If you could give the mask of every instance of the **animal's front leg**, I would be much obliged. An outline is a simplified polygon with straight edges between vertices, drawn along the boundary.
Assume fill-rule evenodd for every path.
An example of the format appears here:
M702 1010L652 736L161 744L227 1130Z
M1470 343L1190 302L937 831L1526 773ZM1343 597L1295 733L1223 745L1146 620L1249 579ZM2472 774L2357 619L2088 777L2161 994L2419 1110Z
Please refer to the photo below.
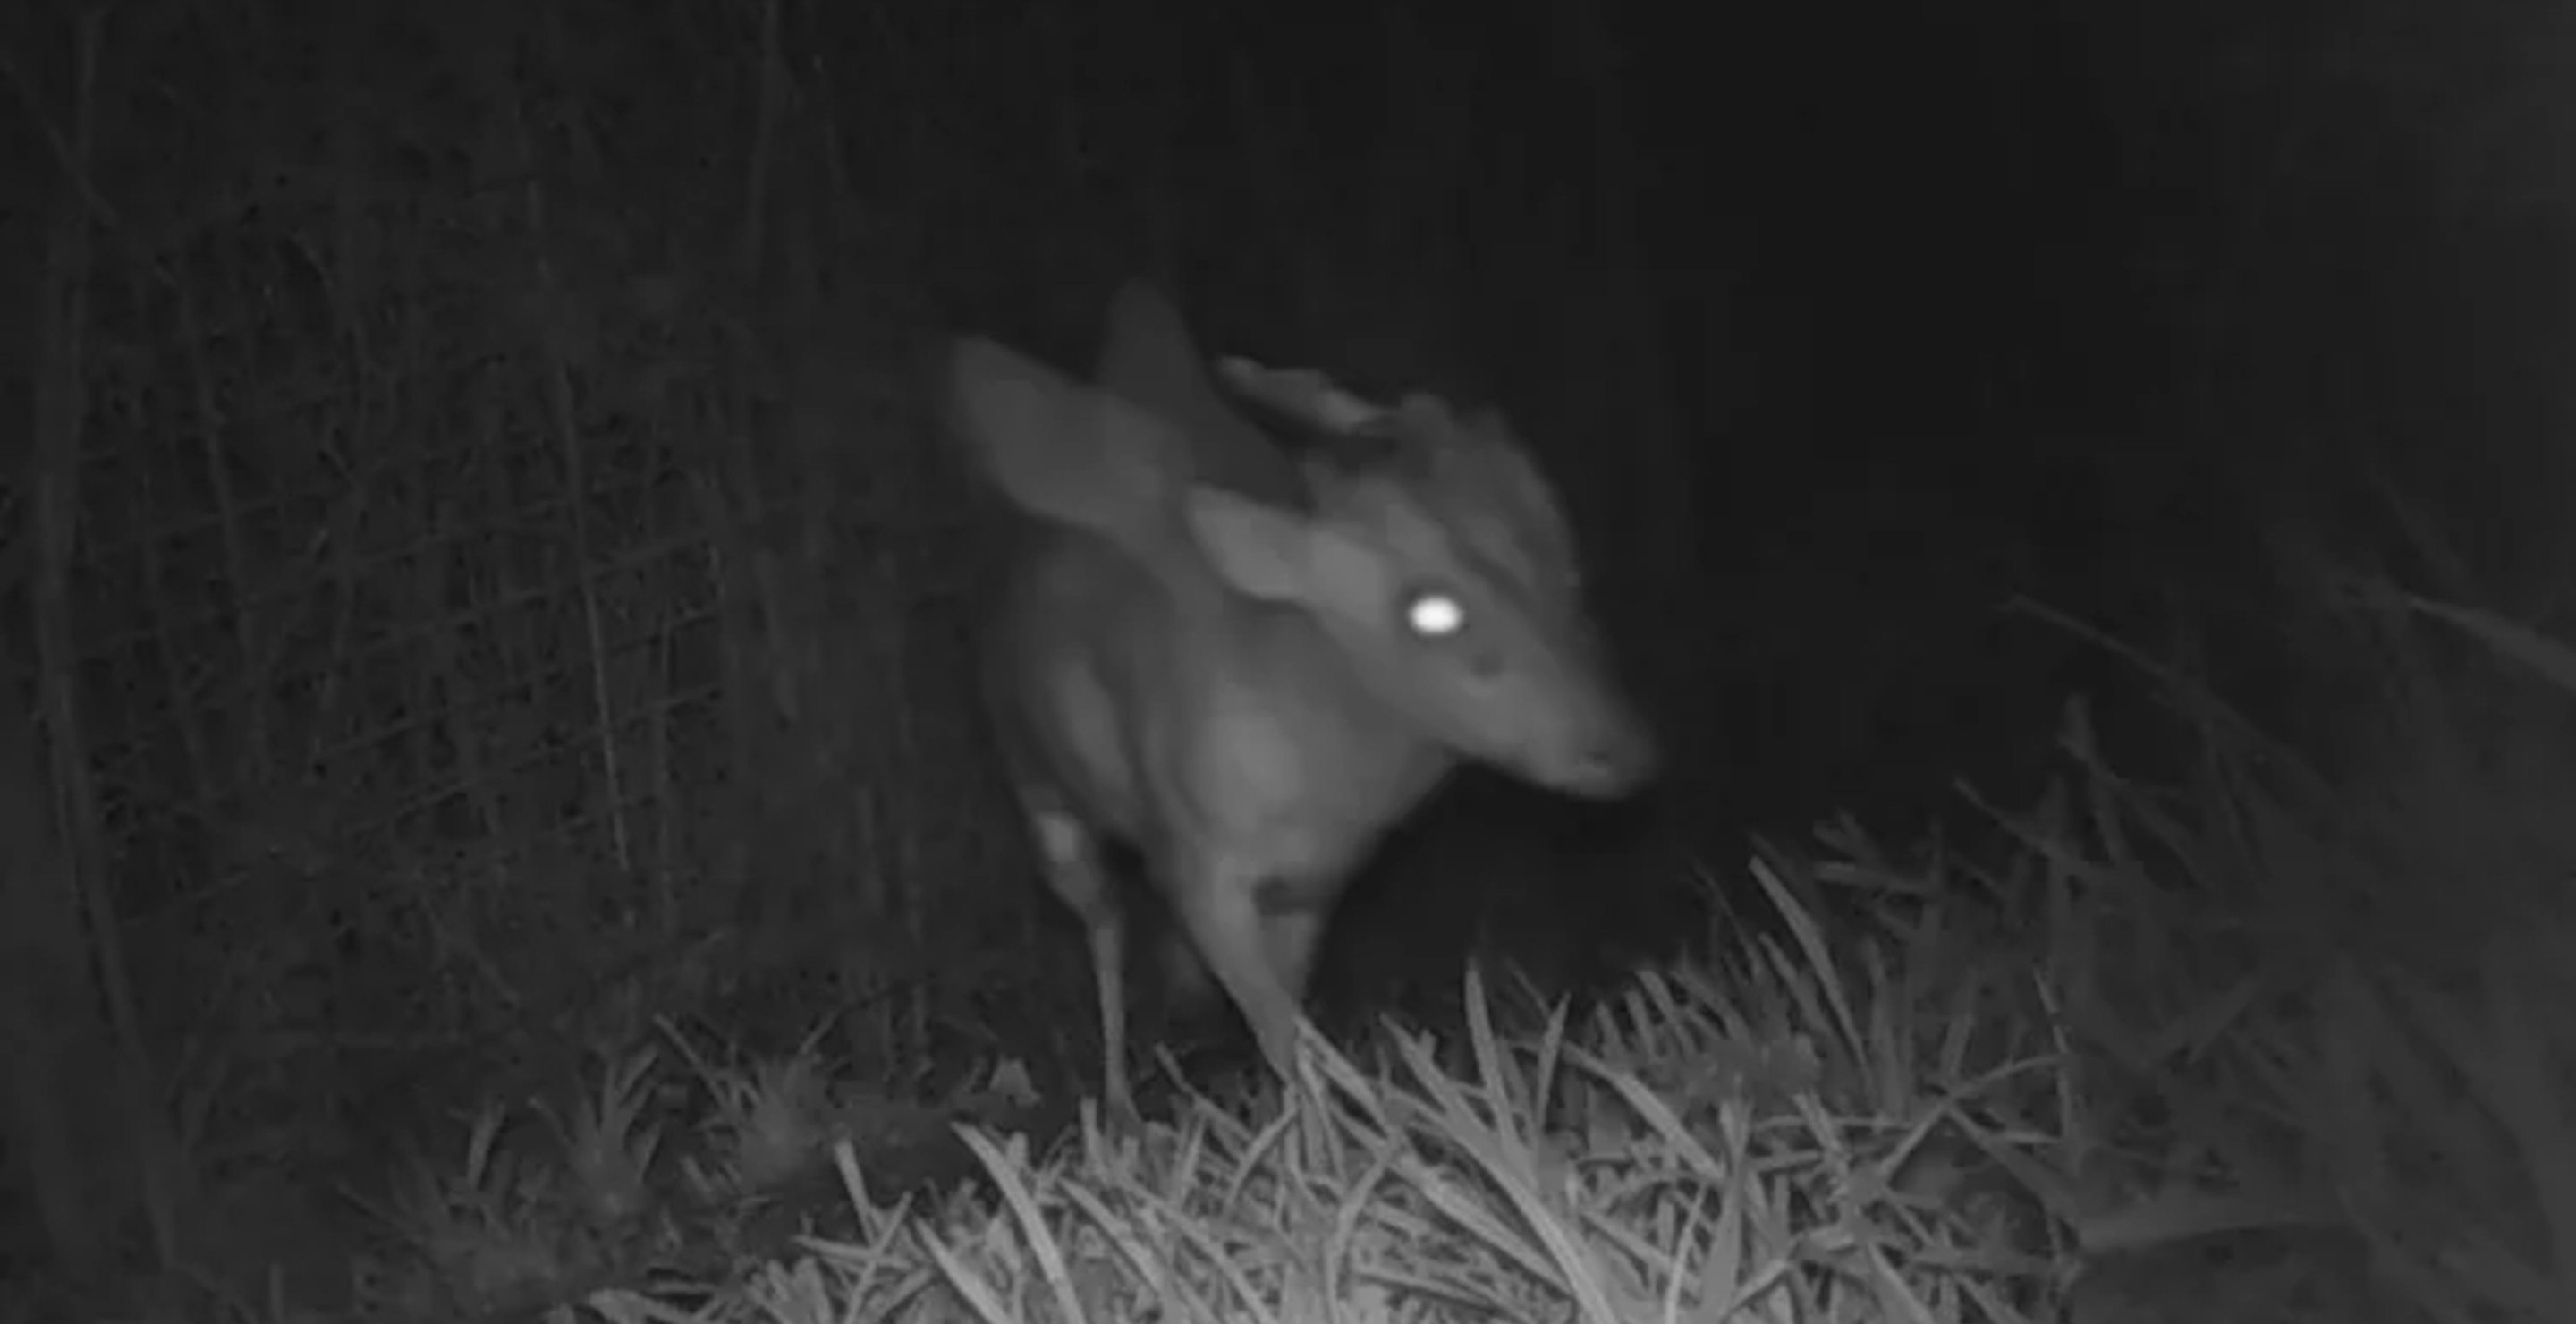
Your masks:
M1090 925L1088 935L1098 1011L1103 1035L1103 1104L1111 1122L1121 1125L1134 1119L1136 1112L1127 1063L1127 1028L1123 973L1125 964L1126 930L1123 917L1113 911Z
M1265 947L1270 965L1294 1000L1303 1006L1325 922L1325 913L1319 909L1298 909L1263 914Z
M1183 861L1171 881L1175 909L1208 967L1250 1024L1266 1060L1283 1080L1293 1080L1299 1008L1298 984L1285 978L1272 961L1268 931L1256 898L1263 879L1257 871L1217 855Z

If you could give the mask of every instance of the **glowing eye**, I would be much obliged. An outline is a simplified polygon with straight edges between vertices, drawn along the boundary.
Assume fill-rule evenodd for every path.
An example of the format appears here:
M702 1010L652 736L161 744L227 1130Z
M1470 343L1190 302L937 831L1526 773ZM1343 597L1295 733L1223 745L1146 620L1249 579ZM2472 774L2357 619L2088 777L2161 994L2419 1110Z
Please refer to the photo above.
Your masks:
M1410 599L1405 609L1405 617L1408 627L1419 635L1430 638L1444 638L1455 635L1463 628L1466 619L1464 609L1456 599L1444 594L1434 592L1419 594Z

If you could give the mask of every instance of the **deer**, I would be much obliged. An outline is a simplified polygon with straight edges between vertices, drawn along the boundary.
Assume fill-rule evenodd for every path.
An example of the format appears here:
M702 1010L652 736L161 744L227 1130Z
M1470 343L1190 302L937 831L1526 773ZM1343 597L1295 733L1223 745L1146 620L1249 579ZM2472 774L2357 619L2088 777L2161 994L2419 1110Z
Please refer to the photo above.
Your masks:
M1656 774L1660 753L1644 717L1619 683L1585 601L1576 546L1554 490L1501 413L1416 391L1389 405L1363 400L1316 370L1271 368L1241 357L1202 361L1176 306L1141 282L1114 297L1098 380L1085 383L988 338L962 337L950 347L951 427L981 483L1016 519L978 642L987 722L1049 888L1086 932L1102 1039L1102 1102L1115 1117L1134 1118L1125 992L1132 915L1103 854L1112 842L1132 846L1170 918L1167 968L1212 979L1243 1017L1268 1067L1290 1083L1317 946L1341 894L1380 840L1462 762L1479 761L1548 791L1603 801L1633 793ZM1260 407L1319 442L1294 459L1242 412Z

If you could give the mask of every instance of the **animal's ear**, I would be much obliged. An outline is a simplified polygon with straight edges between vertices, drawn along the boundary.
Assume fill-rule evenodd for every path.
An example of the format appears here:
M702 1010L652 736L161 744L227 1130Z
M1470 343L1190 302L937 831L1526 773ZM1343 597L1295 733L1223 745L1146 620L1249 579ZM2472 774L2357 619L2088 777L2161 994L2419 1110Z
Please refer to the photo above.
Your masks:
M1178 448L1166 425L1142 411L989 340L969 338L956 346L950 365L960 427L974 460L1007 500L1028 513L1117 536L1150 517L1173 472Z
M1170 417L1177 425L1190 426L1198 398L1206 391L1199 354L1180 311L1164 292L1142 281L1131 281L1115 291L1107 315L1107 336L1097 378L1105 387L1143 408Z
M1293 476L1274 442L1230 404L1213 379L1180 309L1167 292L1143 281L1132 281L1118 289L1111 302L1098 380L1109 391L1172 428L1186 451L1191 473L1272 500L1286 501L1294 496Z
M1303 516L1216 487L1199 486L1192 489L1184 502L1189 528L1220 579L1245 595L1268 602L1308 597L1312 585L1316 530Z
M952 384L966 438L979 456L994 456L996 468L1012 467L1005 457L1054 449L1048 440L1059 428L1065 398L1073 388L1067 378L987 338L968 338L957 343L951 357Z

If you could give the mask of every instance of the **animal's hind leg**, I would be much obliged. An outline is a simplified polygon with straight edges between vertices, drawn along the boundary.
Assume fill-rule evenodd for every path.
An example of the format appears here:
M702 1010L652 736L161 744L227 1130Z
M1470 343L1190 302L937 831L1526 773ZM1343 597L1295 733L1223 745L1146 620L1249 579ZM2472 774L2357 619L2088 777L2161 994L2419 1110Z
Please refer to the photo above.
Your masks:
M1126 949L1126 919L1103 863L1101 842L1095 833L1061 806L1032 803L1028 813L1052 888L1085 925L1103 1041L1103 1103L1113 1118L1132 1116L1134 1107L1127 1067L1127 1023L1123 992Z

